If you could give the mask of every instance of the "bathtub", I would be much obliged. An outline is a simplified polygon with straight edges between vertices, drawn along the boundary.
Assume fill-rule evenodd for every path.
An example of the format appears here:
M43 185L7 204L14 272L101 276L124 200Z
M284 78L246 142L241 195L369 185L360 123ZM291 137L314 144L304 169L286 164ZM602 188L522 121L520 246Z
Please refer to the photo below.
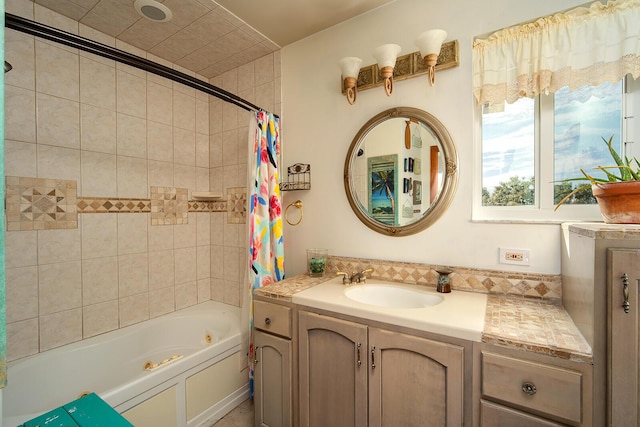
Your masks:
M3 391L3 427L12 427L75 399L84 392L95 392L137 427L183 427L209 426L249 397L246 362L241 347L241 312L240 308L209 301L201 304L9 363L8 368L8 385Z

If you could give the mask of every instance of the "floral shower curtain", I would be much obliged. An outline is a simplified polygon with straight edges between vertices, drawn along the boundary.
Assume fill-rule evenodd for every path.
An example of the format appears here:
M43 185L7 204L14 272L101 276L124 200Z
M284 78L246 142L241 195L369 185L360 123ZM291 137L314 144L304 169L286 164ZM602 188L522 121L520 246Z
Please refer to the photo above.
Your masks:
M281 200L279 184L278 162L280 153L279 119L270 113L260 111L255 113L255 121L252 120L249 139L253 138L253 150L250 154L249 170L250 182L249 215L249 278L250 330L253 331L253 291L258 288L282 280L284 276L284 251ZM252 338L249 348L249 364L250 392L253 397L253 374L254 348Z

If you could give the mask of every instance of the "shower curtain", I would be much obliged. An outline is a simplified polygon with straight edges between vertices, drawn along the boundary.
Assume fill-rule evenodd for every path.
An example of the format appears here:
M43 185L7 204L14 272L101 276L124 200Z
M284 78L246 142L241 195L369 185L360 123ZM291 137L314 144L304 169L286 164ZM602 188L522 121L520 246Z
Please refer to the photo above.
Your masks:
M250 122L249 143L253 149L249 150L250 156L248 168L250 192L248 203L249 221L249 285L250 331L253 332L253 291L258 288L282 280L284 276L284 250L281 201L279 183L278 163L280 152L279 119L270 113L258 111ZM249 368L250 394L253 398L253 364L255 359L253 341L251 337L249 348Z

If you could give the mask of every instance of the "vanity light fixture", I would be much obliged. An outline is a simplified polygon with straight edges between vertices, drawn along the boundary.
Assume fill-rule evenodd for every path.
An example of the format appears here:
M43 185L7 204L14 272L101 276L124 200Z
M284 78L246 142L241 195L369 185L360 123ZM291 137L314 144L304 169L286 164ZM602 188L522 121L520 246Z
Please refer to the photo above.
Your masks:
M428 70L428 75L431 86L435 85L435 68L442 45L447 36L447 32L440 29L436 29L430 30L424 32L418 36L415 43L419 47L420 53Z
M395 66L397 57L401 50L400 46L396 44L386 44L379 46L374 50L373 55L377 62L380 72L380 73L384 80L385 95L390 96L393 90L393 73Z
M347 100L351 106L355 103L357 94L357 80L362 60L362 59L355 57L344 57L338 62L341 68L343 81L343 87L346 91Z

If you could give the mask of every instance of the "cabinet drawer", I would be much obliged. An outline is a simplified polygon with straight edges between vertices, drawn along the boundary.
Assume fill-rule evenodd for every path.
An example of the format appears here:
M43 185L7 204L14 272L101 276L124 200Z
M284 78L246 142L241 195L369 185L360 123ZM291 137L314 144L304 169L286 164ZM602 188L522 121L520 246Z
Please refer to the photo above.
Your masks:
M258 329L289 338L292 336L291 319L292 316L290 307L280 305L261 301L254 301L254 327Z
M481 418L480 427L508 426L531 427L560 427L563 425L551 421L540 418L509 408L483 400L481 400Z
M577 423L581 423L582 381L582 373L566 369L486 352L482 352L482 392L483 396L514 404L540 413L562 418Z

